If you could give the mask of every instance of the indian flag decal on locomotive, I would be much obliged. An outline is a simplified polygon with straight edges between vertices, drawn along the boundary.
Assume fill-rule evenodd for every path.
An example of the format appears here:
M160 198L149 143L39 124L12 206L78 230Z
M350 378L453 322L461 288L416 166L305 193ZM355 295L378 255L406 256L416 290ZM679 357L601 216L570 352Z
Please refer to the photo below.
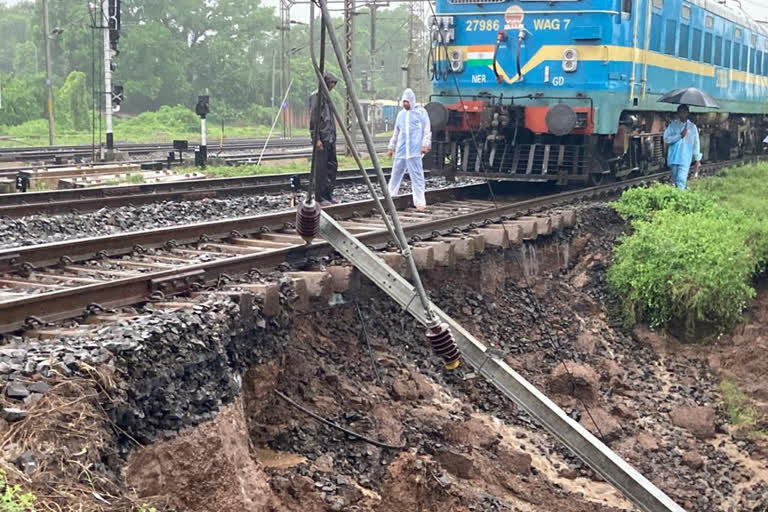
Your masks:
M494 49L493 45L478 45L466 47L467 54L466 63L467 67L481 67L492 66L493 60Z

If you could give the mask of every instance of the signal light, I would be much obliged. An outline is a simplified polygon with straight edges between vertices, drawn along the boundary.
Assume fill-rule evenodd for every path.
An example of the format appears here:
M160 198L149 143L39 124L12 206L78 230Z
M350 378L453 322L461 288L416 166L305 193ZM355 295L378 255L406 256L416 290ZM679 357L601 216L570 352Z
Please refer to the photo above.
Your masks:
M113 85L112 98L113 111L118 112L121 104L124 99L124 89L122 85Z
M198 97L198 101L195 110L196 114L204 119L209 112L209 95L203 95Z

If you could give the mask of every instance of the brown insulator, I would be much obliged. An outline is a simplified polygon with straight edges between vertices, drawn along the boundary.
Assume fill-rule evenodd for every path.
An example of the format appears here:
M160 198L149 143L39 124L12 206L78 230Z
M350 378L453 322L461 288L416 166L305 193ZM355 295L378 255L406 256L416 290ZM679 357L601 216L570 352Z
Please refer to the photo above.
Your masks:
M297 209L296 224L296 229L298 233L307 244L311 243L313 239L317 236L319 232L321 212L319 204L315 201L309 202L302 202Z
M445 368L449 370L454 370L459 366L460 362L459 360L460 354L452 333L447 323L443 323L427 329L427 336L436 355L442 357L445 362Z

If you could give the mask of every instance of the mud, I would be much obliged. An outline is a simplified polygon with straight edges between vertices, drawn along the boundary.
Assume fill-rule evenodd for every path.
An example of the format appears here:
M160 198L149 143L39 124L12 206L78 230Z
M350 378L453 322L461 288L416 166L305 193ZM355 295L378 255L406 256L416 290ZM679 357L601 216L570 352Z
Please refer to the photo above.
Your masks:
M141 350L117 357L114 386L98 395L104 437L93 453L112 454L102 465L118 504L107 506L92 497L79 496L85 510L129 510L127 503L148 503L167 511L533 511L633 511L630 504L517 408L466 367L447 374L431 354L421 328L388 299L369 286L336 308L307 314L291 312L291 289L282 287L283 314L269 321L256 312L245 319L236 303L207 308L205 314L183 313L167 316ZM737 380L757 400L766 389L756 380L766 366L753 361L752 343L761 343L768 295L764 289L744 329L710 347L691 347L645 329L625 333L611 314L614 303L603 282L613 242L624 227L606 206L583 207L575 230L502 253L487 251L481 258L428 273L425 280L436 302L485 343L503 353L507 362L689 511L752 511L768 507L768 474L763 443L733 433L716 388L724 374ZM277 390L316 414L395 449L365 443L320 422L279 398ZM58 500L62 510L76 510L75 501ZM15 427L17 435L33 424L29 418ZM33 472L25 478L38 483L46 474Z

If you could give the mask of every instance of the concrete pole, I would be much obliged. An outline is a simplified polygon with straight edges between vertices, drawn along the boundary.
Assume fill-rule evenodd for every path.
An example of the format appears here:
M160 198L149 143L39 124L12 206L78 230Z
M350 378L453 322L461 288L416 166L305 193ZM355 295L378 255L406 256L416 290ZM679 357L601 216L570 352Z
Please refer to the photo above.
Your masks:
M344 0L344 24L345 58L347 67L354 76L354 28L355 6L355 0ZM344 119L345 126L352 140L356 141L355 131L354 114L349 92L348 88L353 86L353 84L346 84ZM352 148L347 147L346 152L347 155L352 155Z
M286 64L286 70L287 74L286 83L290 84L292 82L291 71L291 59L292 55L291 50L292 46L291 45L290 29L291 21L291 2L287 2L286 15L286 28L285 33L288 52ZM286 108L288 114L286 121L288 137L292 137L292 119L290 106Z
M49 23L48 0L42 0L43 12L43 17L45 44L46 66L46 84L48 96L47 110L48 114L49 136L49 145L53 146L55 142L55 129L53 105L52 78L52 58L50 45L51 35Z
M370 71L369 75L370 85L370 105L369 112L370 132L374 138L376 133L375 128L375 110L376 95L374 78L376 73L376 45L376 13L377 5L373 2L369 5L370 15Z
M281 67L280 78L280 84L281 96L284 96L286 89L285 90L286 78L286 48L285 33L286 27L285 4L285 0L280 0L280 26L281 48L281 56L280 63ZM283 121L282 126L283 134L283 138L287 138L287 128L286 126L287 112L283 112ZM282 110L282 103L280 107Z
M207 122L204 116L201 119L201 142L200 151L202 163L202 166L205 167L207 163Z
M109 7L108 0L103 0L102 5L103 41L104 39L104 62L105 104L106 147L108 152L112 152L114 148L113 131L113 122L112 117L113 113L112 104L112 78L111 63L112 51L110 45L109 22Z
M275 107L275 100L276 70L276 57L277 51L275 48L273 51L272 67L271 88L271 104L273 111Z

